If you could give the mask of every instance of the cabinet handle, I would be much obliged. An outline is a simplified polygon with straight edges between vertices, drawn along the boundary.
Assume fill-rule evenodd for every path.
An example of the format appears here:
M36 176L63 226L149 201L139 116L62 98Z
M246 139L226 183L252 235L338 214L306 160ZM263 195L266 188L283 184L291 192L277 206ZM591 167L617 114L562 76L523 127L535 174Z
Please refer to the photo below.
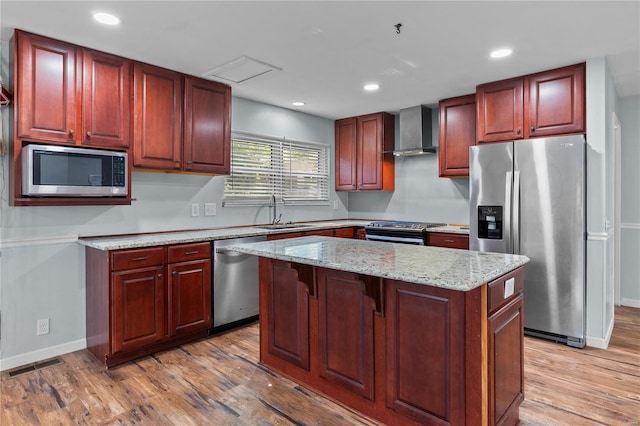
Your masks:
M91 137L91 133L92 132L88 131L87 130L86 135L89 139Z
M521 133L521 129L519 129L521 128L517 129L517 134L520 134Z
M449 243L453 243L456 241L452 240L446 239L448 240L444 240L444 242Z
M69 136L72 137L73 137L73 136L75 132L72 128L70 131L69 129Z
M142 261L148 259L148 256L142 256L140 257L136 257L131 259L131 261Z
M193 164L193 161L188 161L187 164L189 165Z
M175 276L179 273L177 271L173 271L172 274L174 276Z
M162 278L163 276L163 274L158 274L157 276L158 278Z
M196 254L199 252L196 250L194 251L190 251L184 252L184 255L191 255Z
M530 129L531 132L534 132L535 131L535 127L533 126L531 126Z

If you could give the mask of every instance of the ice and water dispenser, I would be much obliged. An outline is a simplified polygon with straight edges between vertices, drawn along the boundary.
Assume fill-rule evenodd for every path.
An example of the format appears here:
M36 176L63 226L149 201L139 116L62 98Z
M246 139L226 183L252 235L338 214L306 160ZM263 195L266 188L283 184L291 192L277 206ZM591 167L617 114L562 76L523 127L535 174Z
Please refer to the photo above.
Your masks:
M483 239L503 239L503 206L478 206L478 238Z

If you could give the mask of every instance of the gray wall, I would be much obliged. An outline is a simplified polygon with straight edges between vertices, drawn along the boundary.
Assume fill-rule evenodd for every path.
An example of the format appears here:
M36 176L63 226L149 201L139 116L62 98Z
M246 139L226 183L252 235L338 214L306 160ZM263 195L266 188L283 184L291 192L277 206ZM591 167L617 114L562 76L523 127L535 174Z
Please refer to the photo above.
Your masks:
M438 154L431 154L411 157L397 157L395 165L395 192L354 192L349 194L349 217L356 218L389 219L468 224L469 220L469 178L438 178ZM435 107L432 111L432 125L433 129L432 142L434 146L438 146L438 111ZM396 115L396 142L399 137L399 121Z
M622 176L621 189L621 249L620 270L621 304L640 308L640 170L640 95L619 98L619 118L622 128L621 139L621 172Z
M130 206L26 207L11 207L7 205L9 178L6 156L0 186L5 187L2 199L0 237L0 303L1 315L0 368L4 369L85 347L85 309L84 248L74 242L77 236L100 235L204 228L261 223L270 221L268 207L221 207L224 177L134 172L132 179L132 194L136 201ZM333 152L334 138L334 124L331 120L234 97L232 103L232 129L328 144ZM331 200L339 200L339 208L335 211L332 206L287 206L280 210L283 214L283 220L294 221L347 218L346 197L330 191ZM36 336L36 321L41 318L50 318L50 335ZM217 202L217 217L207 217L203 215L205 202ZM191 203L200 203L201 217L190 217ZM333 177L330 186L334 188Z

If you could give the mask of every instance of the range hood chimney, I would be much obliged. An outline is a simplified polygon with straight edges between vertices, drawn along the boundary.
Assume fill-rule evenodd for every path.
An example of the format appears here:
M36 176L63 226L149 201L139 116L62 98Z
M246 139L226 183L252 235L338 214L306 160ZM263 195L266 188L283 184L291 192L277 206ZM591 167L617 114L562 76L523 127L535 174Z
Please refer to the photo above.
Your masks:
M403 156L429 154L435 153L437 148L432 145L432 127L431 108L421 105L400 110L399 127L400 125L400 137L393 152L394 156Z

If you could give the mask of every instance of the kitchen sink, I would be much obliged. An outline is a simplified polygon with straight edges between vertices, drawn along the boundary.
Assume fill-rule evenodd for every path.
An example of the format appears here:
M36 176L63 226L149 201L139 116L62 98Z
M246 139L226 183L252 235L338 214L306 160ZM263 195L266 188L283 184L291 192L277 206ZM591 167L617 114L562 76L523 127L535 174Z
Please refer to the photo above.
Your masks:
M256 226L259 228L269 230L289 229L300 228L311 226L312 225L301 224L297 224L290 223L286 224L276 224L261 226Z

